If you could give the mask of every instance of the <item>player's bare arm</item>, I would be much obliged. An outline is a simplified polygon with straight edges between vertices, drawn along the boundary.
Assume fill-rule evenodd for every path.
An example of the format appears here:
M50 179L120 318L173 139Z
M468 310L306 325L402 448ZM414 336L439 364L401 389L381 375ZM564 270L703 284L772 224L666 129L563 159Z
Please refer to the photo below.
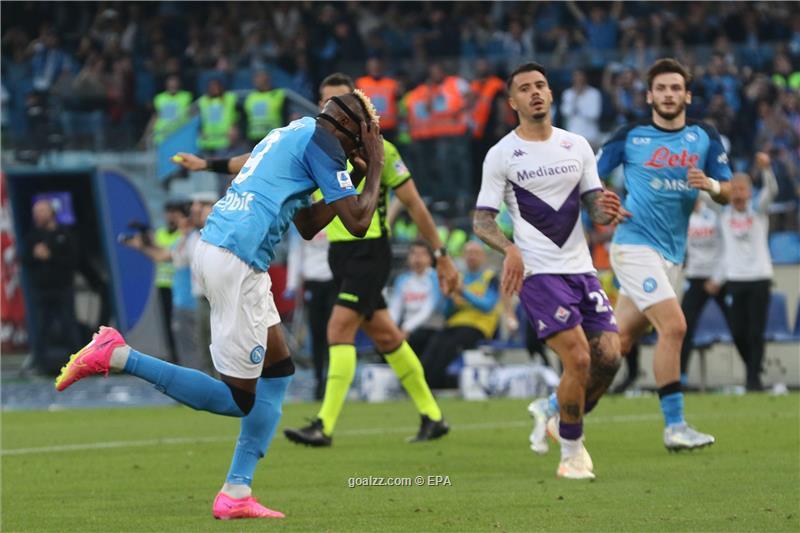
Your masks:
M707 191L711 197L716 203L724 205L728 204L730 200L730 182L721 182L709 177L700 169L696 167L690 167L687 173L687 178L689 186L695 189Z
M242 154L226 160L220 160L210 161L188 153L180 152L171 159L177 164L190 171L199 171L208 170L216 172L232 174L238 174L251 154L249 153Z
M501 284L501 293L509 296L520 291L524 276L524 265L520 251L502 232L495 219L497 213L479 208L475 213L473 219L473 232L486 244L501 253L505 255Z
M360 126L363 151L367 158L366 182L362 193L356 196L350 196L336 201L330 204L349 232L358 237L363 237L368 230L372 217L377 206L380 194L380 177L384 163L383 141L377 122L370 125L363 121Z
M436 265L437 274L441 290L446 295L451 294L458 282L458 271L450 257L441 253L444 247L436 228L435 222L420 196L413 180L409 179L395 190L397 197L407 210L411 218L418 228L423 238L438 254Z
M620 200L617 194L609 190L597 190L586 193L582 199L588 211L590 218L594 224L607 225L620 223L633 215L622 207Z

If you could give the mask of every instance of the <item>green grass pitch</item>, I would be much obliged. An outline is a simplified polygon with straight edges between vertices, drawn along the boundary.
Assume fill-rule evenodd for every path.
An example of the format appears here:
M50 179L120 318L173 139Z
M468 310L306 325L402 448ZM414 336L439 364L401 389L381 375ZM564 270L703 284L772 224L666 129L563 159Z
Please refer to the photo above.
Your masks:
M593 458L598 479L589 483L555 479L559 451L554 446L546 457L535 456L528 448L529 421L523 400L500 400L472 403L448 399L441 403L453 431L440 442L411 445L403 440L414 431L418 420L409 401L378 404L351 403L345 407L331 449L309 449L288 443L279 430L266 460L259 465L253 492L267 505L287 513L287 519L219 522L211 518L211 502L225 477L238 427L237 421L181 408L11 412L2 414L2 531L355 531L800 531L800 395L687 396L688 421L718 437L714 447L693 453L667 454L661 442L661 419L656 398L605 398L586 422L587 446ZM422 477L448 475L449 486L348 487L349 477ZM316 412L317 404L286 405L281 427L299 425Z

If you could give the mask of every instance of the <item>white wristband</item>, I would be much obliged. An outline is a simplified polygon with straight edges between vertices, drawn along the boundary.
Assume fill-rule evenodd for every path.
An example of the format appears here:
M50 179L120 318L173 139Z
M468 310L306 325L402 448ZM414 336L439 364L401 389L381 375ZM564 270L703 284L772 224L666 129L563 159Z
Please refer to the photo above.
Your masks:
M711 185L709 192L712 196L716 196L720 194L721 188L720 182L712 178L708 178Z

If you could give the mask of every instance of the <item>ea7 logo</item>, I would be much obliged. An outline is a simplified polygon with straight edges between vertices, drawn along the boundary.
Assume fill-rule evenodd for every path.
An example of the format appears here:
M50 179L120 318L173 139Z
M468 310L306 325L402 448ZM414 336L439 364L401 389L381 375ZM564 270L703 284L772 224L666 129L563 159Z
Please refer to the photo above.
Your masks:
M651 140L651 138L647 137L633 137L631 142L635 145L645 145L650 144Z
M522 156L526 155L526 152L520 149L515 149L512 155L512 158L522 157Z

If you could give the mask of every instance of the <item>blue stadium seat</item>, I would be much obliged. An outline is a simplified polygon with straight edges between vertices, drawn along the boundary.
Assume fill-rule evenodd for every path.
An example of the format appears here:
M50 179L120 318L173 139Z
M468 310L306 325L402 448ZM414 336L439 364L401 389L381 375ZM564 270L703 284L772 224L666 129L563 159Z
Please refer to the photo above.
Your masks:
M785 294L778 292L773 292L771 295L766 328L764 336L766 341L783 342L793 342L794 336L790 330L787 313L787 302Z
M727 343L732 342L732 338L729 327L722 310L715 300L709 299L706 303L699 318L692 342L695 348L707 347L715 343L722 342Z
M136 73L135 84L135 100L137 105L142 106L150 104L156 94L155 80L153 74L143 68Z
M254 89L252 80L254 72L249 69L240 69L234 73L230 89L233 90L250 90Z
M773 263L778 264L795 264L800 263L800 233L794 232L779 232L771 235L769 239L769 248Z

